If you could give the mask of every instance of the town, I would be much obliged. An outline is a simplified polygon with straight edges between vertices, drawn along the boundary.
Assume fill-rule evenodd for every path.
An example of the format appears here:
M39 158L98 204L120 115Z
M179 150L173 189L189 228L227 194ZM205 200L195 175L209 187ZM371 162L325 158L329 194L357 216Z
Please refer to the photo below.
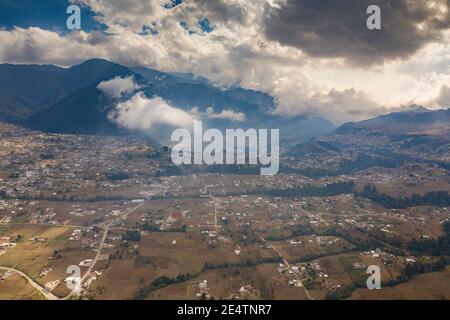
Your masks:
M78 297L89 299L326 299L389 297L408 297L409 282L420 287L430 280L444 296L449 294L445 280L448 275L446 255L436 242L448 238L450 215L446 197L431 201L433 192L449 191L448 171L438 163L450 159L448 154L416 153L410 148L402 157L424 156L412 163L386 164L383 159L364 159L371 166L355 168L367 150L352 142L357 136L346 134L346 138L329 136L318 145L328 147L341 140L340 151L320 152L321 162L316 159L319 154L303 151L299 159L299 148L312 148L309 142L283 153L280 159L284 165L277 176L263 176L250 168L247 173L209 172L207 166L187 167L174 171L169 148L152 145L146 138L84 136L36 133L27 129L1 124L0 223L0 294L2 298L53 299L70 299ZM376 264L381 270L383 291L375 292L365 288L366 268ZM81 269L81 291L74 294L66 284L73 278L66 271L71 265ZM370 146L382 145L398 152L405 151L375 135ZM428 191L429 197L413 196L420 190ZM407 204L405 198L415 199L414 204ZM423 288L422 296L432 295Z

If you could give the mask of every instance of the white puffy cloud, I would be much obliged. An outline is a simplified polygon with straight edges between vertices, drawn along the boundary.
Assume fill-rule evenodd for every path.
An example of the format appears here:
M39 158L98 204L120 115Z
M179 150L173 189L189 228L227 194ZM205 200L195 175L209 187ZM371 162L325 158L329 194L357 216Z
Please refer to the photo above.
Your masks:
M132 98L126 101L118 103L114 112L110 114L110 119L123 127L133 130L137 130L151 132L157 128L163 126L168 126L176 128L191 128L196 117L187 112L172 106L159 97L148 98L141 92L135 94Z
M222 111L219 113L215 113L213 108L209 107L207 110L207 117L210 119L228 120L234 122L242 122L246 121L246 119L245 115L241 112L236 112L232 110L227 109Z
M15 63L48 63L66 66L81 62L89 57L103 55L103 47L88 43L93 34L89 34L84 32L75 33L71 33L66 36L62 36L56 32L45 30L37 27L23 28L17 27L10 30L0 29L0 59L2 62Z
M143 25L150 25L157 18L162 16L168 11L164 9L163 5L169 2L169 0L150 0L145 1L141 0L109 0L105 1L99 0L69 0L73 3L87 6L91 8L91 10L99 14L96 18L98 21L108 26L109 26L112 31L115 27L125 26L131 30L138 32L142 31Z
M194 120L198 119L199 114L195 112L190 113L172 106L160 97L147 98L143 92L138 92L127 100L122 99L116 106L114 110L109 113L109 119L115 122L122 127L132 130L136 130L148 132L154 132L159 129L169 127L174 128L191 128L193 124ZM122 77L118 76L112 79L100 82L96 88L101 91L106 95L117 99L124 98L128 95L132 94L143 87L135 82L134 76L131 75L127 77Z
M436 108L450 108L450 86L444 85L443 85L440 90L437 96L431 101L427 104L434 106Z
M101 91L108 96L115 98L120 98L127 94L130 94L138 90L142 87L134 81L134 77L130 76L123 78L118 76L114 78L106 81L100 82L97 87Z

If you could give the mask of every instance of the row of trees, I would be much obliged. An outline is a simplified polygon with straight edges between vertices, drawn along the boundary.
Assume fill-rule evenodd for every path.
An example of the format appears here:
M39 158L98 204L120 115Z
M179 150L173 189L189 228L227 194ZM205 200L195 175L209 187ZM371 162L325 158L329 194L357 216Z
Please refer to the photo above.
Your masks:
M204 263L203 271L220 269L225 269L233 267L233 268L242 267L251 267L266 263L278 263L282 262L282 258L278 256L276 257L268 257L264 258L258 257L255 259L248 259L244 261L237 263L232 263L226 262L218 264L211 263L207 262Z
M202 165L166 166L161 170L156 173L156 176L179 176L192 174L207 173L225 174L246 175L260 175L261 165L242 165L234 164L232 165L208 165L210 166Z
M248 260L239 263L233 264L226 262L220 264L216 264L205 262L204 266L200 272L191 274L189 273L178 275L177 277L173 278L165 276L160 277L150 283L150 284L143 287L137 292L133 298L133 300L144 300L153 292L164 287L175 284L180 283L197 278L203 271L211 270L227 268L250 267L258 265L264 263L278 263L283 260L279 257L274 258L258 258L254 260Z
M197 274L182 274L175 277L171 277L163 276L158 278L152 282L148 285L143 287L134 295L133 300L143 300L147 298L152 292L169 285L175 284L187 281L193 279L199 275Z
M262 195L276 197L316 197L337 196L337 195L353 193L356 184L352 181L348 182L339 182L322 186L318 186L308 185L301 187L286 189L267 189L257 190L249 193L252 194Z

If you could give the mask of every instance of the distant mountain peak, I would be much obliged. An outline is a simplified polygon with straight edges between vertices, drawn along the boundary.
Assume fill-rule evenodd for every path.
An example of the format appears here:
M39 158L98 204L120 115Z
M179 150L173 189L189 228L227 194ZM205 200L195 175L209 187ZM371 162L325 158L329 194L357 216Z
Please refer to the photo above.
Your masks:
M93 59L89 59L77 65L71 66L74 67L84 65L102 64L117 65L119 64L112 62L105 59L97 58L91 58Z
M450 109L444 110L431 110L419 105L413 105L404 111L391 113L367 120L356 122L346 123L334 132L342 134L365 131L377 131L383 133L414 134L444 134L450 131Z

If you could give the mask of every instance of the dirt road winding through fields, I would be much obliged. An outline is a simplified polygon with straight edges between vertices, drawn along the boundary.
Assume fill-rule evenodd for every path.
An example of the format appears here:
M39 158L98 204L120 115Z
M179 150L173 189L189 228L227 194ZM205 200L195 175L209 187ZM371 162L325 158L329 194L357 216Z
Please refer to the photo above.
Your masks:
M23 272L17 269L13 268L0 266L0 270L3 270L16 273L17 274L26 279L30 285L31 285L43 295L44 295L46 299L51 300L59 300L59 297L56 296L40 285L33 280L33 279Z

